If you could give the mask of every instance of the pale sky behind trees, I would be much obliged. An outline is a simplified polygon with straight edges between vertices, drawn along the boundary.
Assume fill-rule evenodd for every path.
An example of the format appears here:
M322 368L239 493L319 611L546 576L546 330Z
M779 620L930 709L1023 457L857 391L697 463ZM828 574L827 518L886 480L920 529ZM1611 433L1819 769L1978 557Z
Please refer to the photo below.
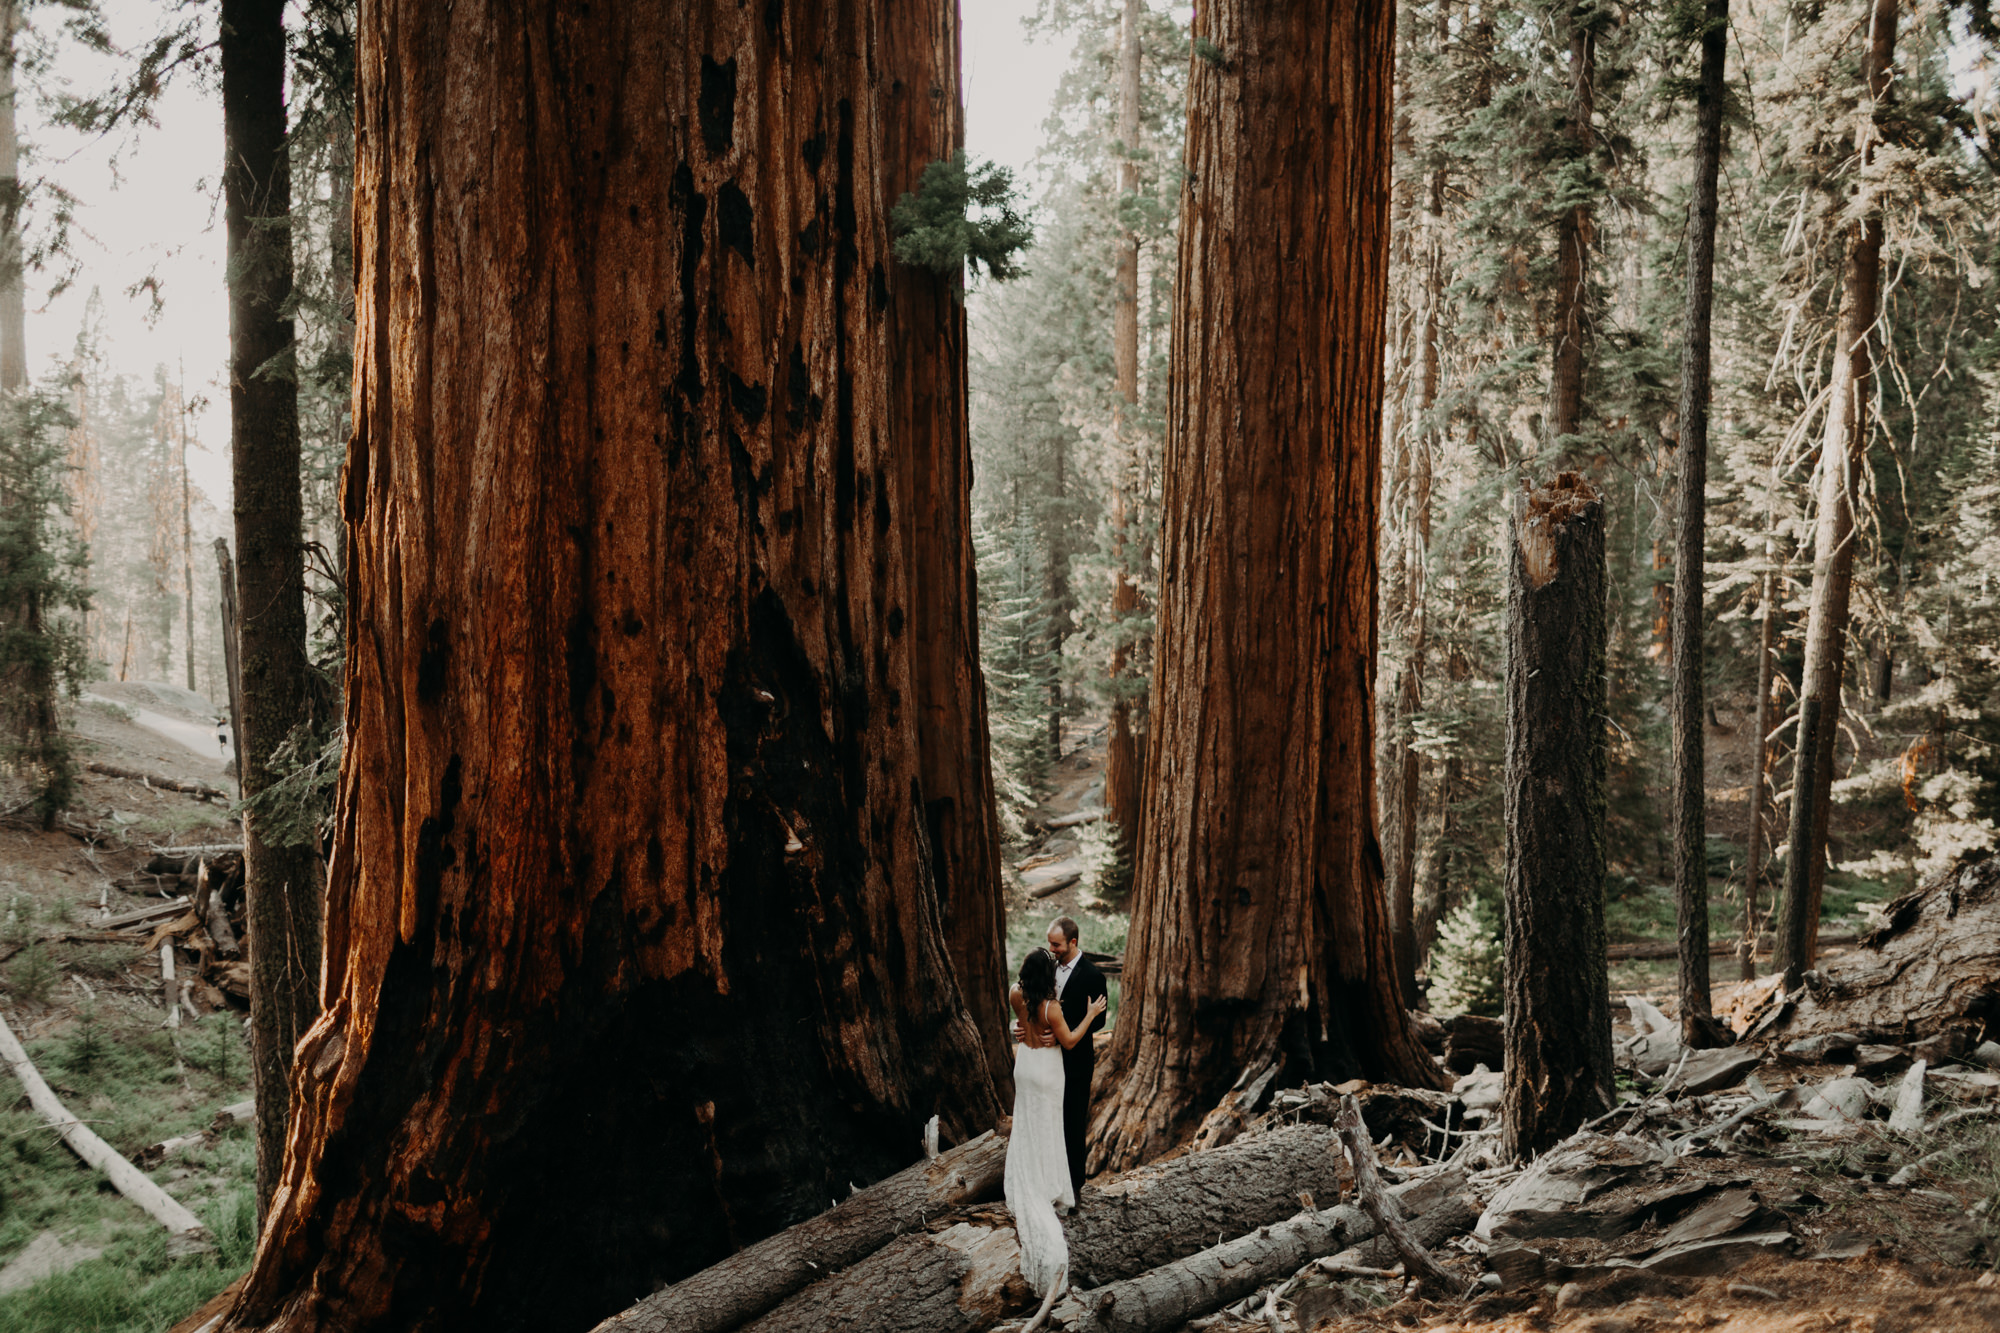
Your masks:
M156 364L183 366L187 394L209 400L191 425L199 446L189 456L192 479L225 513L229 502L228 420L224 373L229 353L220 190L222 139L219 93L184 70L170 85L157 107L157 126L97 139L49 124L45 99L24 88L19 120L31 157L23 166L30 177L53 180L77 197L70 244L76 271L66 290L52 293L67 266L58 262L29 275L27 338L31 370L39 377L71 357L92 290L103 300L104 353L111 371L149 380ZM963 7L964 78L970 153L1013 167L1031 196L1036 185L1028 170L1067 51L1060 44L1029 42L1020 25L1037 0L965 0ZM118 73L116 63L67 44L47 81L80 94L99 89ZM158 0L103 0L115 42L136 49L155 30L162 10ZM30 228L46 225L47 203L35 208ZM161 306L138 287L156 279ZM51 10L36 19L52 23Z

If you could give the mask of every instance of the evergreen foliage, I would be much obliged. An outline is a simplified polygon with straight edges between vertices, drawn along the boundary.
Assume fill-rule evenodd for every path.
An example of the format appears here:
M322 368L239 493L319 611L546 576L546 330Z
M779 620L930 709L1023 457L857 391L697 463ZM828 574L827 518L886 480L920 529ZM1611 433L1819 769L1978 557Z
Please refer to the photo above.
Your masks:
M1499 909L1491 893L1468 893L1443 919L1429 959L1429 1007L1435 1013L1499 1016L1504 1002L1503 955Z
M31 806L46 829L74 797L77 767L62 726L64 712L79 696L88 674L81 622L91 603L86 582L87 550L69 522L65 429L75 421L64 404L63 386L53 385L0 398L0 764L28 789Z
M983 271L999 282L1019 276L1018 256L1033 240L1033 228L1019 212L1011 171L991 162L971 164L962 148L949 158L929 163L921 174L917 191L905 194L892 209L891 219L896 235L892 252L902 262L943 274L957 274L969 268L976 279Z

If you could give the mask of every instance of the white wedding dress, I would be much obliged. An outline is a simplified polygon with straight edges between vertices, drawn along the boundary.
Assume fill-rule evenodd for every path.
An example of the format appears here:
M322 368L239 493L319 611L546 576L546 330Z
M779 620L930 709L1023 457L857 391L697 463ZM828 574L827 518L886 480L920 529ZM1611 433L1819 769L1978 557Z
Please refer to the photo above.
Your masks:
M1016 1092L1004 1177L1004 1198L1015 1222L1023 1276L1038 1295L1046 1295L1068 1265L1067 1241L1055 1208L1074 1206L1062 1121L1065 1074L1060 1047L1031 1048L1017 1044L1014 1069Z

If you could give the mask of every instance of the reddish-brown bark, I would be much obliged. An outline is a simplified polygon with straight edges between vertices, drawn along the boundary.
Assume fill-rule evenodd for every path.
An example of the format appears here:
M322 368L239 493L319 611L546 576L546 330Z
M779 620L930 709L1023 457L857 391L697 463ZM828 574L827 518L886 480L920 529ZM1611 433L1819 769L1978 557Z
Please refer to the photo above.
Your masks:
M1246 1067L1283 1059L1287 1079L1353 1076L1430 1084L1437 1072L1410 1034L1395 982L1373 809L1372 701L1378 566L1374 547L1384 358L1392 9L1385 1L1276 7L1226 0L1199 8L1194 30L1223 56L1192 61L1166 455L1163 561L1143 829L1120 1015L1093 1127L1093 1166L1119 1168L1172 1147Z
M895 423L898 270L886 234L892 19L872 1L564 6L386 0L361 11L356 432L343 483L349 550L346 749L327 902L326 1012L300 1045L284 1174L232 1327L300 1330L580 1327L912 1161L932 1113L953 1142L994 1121L1000 1105L945 948L926 826L909 534Z

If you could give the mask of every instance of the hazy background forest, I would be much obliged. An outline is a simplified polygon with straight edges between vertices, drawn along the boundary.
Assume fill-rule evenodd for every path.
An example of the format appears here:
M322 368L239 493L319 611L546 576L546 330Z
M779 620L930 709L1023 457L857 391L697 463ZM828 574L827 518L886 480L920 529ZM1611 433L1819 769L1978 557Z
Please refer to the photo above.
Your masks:
M1374 792L1390 900L1406 903L1418 1008L1499 1014L1509 516L1524 485L1578 466L1604 496L1610 588L1608 922L1614 943L1671 940L1675 926L1671 714L1676 476L1700 4L1406 2L1397 6L1386 403L1382 425ZM1905 4L1875 144L1857 151L1870 5L1862 0L1740 0L1731 8L1715 275L1702 616L1707 868L1714 938L1770 933L1786 865L1798 699L1805 680L1818 500L1849 240L1865 216L1881 220L1880 314L1873 328L1822 920L1839 931L2000 836L2000 35L1986 3ZM1119 955L1129 930L1152 701L1189 73L1233 58L1192 35L1193 6L1144 0L1010 0L964 6L965 157L988 222L1026 220L1033 240L964 282L978 628L1012 967L1058 909L1083 916L1086 948ZM34 634L0 638L7 736L0 809L25 827L71 821L128 849L240 839L235 805L133 820L86 777L89 762L123 758L104 731L155 705L220 739L184 777L237 797L219 548L236 548L247 506L232 481L227 287L252 266L224 264L223 113L214 6L69 0L13 5L25 342L0 435L0 607L35 606ZM251 228L289 256L288 339L250 378L295 407L308 666L292 721L252 760L251 799L273 848L316 866L341 770L345 543L339 480L355 426L355 7L347 0L294 0L283 67L290 172L281 221ZM202 1128L219 1105L274 1086L232 990L168 1037L98 1001L126 982L124 964L66 934L80 899L54 868L0 854L7 996L35 1019L27 1049L100 1110L122 1154ZM147 1328L186 1313L245 1269L285 1127L218 1122L172 1181L223 1244L197 1265L176 1265L107 1203L53 1179L72 1165L19 1110L0 1173L0 1264L52 1234L97 1247L73 1277L14 1295L0 1271L0 1328ZM1562 328L1582 328L1580 357L1558 365ZM44 683L63 699L59 717L27 706ZM1627 978L1658 983L1671 962L1629 964Z

